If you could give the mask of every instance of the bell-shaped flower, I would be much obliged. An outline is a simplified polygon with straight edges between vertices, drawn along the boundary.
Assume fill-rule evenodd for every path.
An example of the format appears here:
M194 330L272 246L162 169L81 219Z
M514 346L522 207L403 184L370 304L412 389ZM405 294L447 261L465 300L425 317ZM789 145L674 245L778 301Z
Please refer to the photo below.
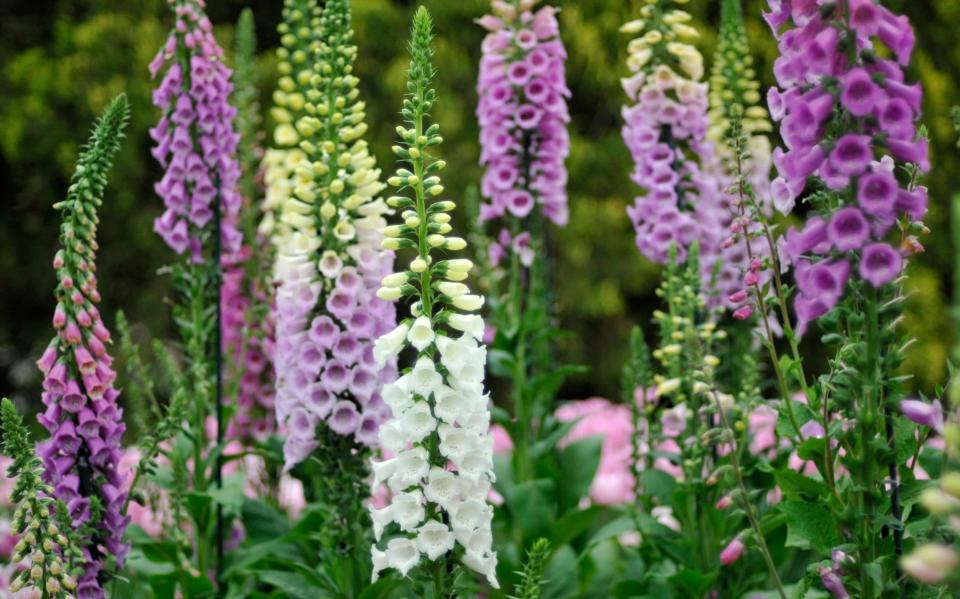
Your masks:
M437 428L437 421L431 412L430 405L425 401L417 401L410 407L404 411L399 420L399 425L408 441L418 443Z
M374 357L378 364L382 366L389 359L400 353L404 346L406 338L410 329L409 324L403 323L396 327L393 331L382 336L375 341L373 351Z
M418 529L416 543L418 548L422 553L427 555L430 560L435 560L442 555L453 550L455 539L454 535L446 525L436 520L432 519L424 524Z
M425 316L420 316L414 322L407 334L407 339L418 351L422 351L428 347L434 341L435 336L430 319Z
M448 510L450 506L457 496L459 491L458 479L457 475L453 472L435 466L431 468L428 477L428 482L424 489L424 494L428 500L435 503Z
M419 563L420 559L420 553L414 541L406 538L394 538L387 543L386 556L388 566L398 571L402 576L406 576L409 571Z
M410 391L426 398L443 384L443 378L437 370L433 360L427 357L423 357L418 360L410 374Z
M390 507L393 521L397 523L404 532L412 532L423 520L425 516L424 500L424 496L421 490L417 489L410 492L397 493L392 499Z

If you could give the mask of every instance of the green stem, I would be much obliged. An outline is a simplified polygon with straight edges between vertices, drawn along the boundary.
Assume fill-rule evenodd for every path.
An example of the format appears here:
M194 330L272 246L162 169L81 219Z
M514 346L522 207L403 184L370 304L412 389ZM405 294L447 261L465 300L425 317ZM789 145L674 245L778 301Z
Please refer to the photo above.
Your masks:
M864 324L865 330L866 351L862 385L863 399L859 416L857 420L860 434L861 454L859 469L861 490L860 494L859 543L861 596L867 599L874 598L874 581L867 567L874 562L876 554L874 523L876 507L875 496L876 480L875 476L876 460L875 450L873 442L876 435L878 392L881 381L879 373L879 320L876 290L871 288L866 293L866 316Z
M757 538L760 550L769 571L774 580L781 599L787 599L787 595L768 547L766 543L764 534L758 518L750 501L739 459L739 448L734 431L715 391L710 390L725 429L731 434L730 442L732 446L730 453L731 462L740 494L739 500L744 511Z

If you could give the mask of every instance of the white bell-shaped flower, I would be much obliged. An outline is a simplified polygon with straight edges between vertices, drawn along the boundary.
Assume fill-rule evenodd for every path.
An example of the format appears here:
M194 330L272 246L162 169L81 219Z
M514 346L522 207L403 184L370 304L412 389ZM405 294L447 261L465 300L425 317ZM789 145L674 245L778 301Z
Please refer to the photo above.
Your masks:
M388 566L398 571L401 575L406 576L409 571L419 563L420 559L420 553L413 540L406 538L393 538L387 544L386 554Z
M479 435L483 435L489 430L490 420L490 413L483 409L473 409L469 411L462 411L458 416L456 421L459 426L472 432Z
M478 315L456 314L450 314L448 321L449 326L454 329L468 334L478 341L482 340L485 332L485 326L482 317Z
M409 324L403 323L396 327L393 331L382 336L375 341L373 351L374 357L378 364L382 366L386 361L400 353L405 344L406 338L410 328Z
M485 502L484 498L471 498L460 503L456 506L451 515L451 524L454 531L472 532L480 528L487 528L492 518L492 508Z
M431 519L418 529L418 535L416 541L417 546L421 553L426 554L430 560L434 560L453 549L455 541L454 535L446 525L436 520Z
M446 386L441 386L434 394L435 399L434 406L434 412L439 419L448 424L454 424L462 415L465 404L461 394Z
M445 509L448 509L459 493L460 487L457 475L450 471L435 466L429 471L428 483L424 488L424 493L427 499L432 502L438 504Z
M492 487L491 480L496 478L492 473L489 476L473 479L465 477L457 477L457 481L458 488L457 492L461 498L487 498Z
M398 421L392 420L381 425L379 429L379 439L382 446L392 453L396 454L407 448L410 441L400 425Z
M424 447L414 447L400 452L395 459L396 461L392 475L387 481L393 492L399 492L410 486L417 485L429 473L429 453Z
M371 462L372 469L374 476L372 486L377 487L391 478L397 470L398 464L397 457L378 462Z
M496 554L491 553L481 557L470 553L464 554L463 563L470 568L486 577L489 584L496 589L500 589L496 576L497 559Z
M471 532L463 532L456 534L456 539L464 548L466 552L481 558L492 551L492 544L493 540L491 531L483 528L479 528Z
M437 370L433 360L427 357L421 357L416 363L413 369L410 373L410 390L426 398L443 384L443 378Z
M392 499L390 507L392 519L400 526L401 530L408 532L412 531L422 522L425 517L424 498L423 493L418 489L409 492L397 493Z
M383 508L379 509L371 507L369 511L374 530L374 536L377 541L379 541L385 528L394 521L392 506L389 505Z
M435 430L437 426L437 422L433 415L427 402L423 401L417 401L403 413L399 420L399 425L406 437L408 441L415 443L422 441L428 435Z
M432 324L430 320L427 316L420 316L414 322L407 334L407 339L418 351L422 351L430 345L434 340L436 336L432 328Z
M399 379L394 383L390 383L383 386L381 392L381 397L386 405L390 408L395 417L400 415L415 402L407 387L409 381L409 377L405 376Z
M493 468L492 452L487 452L479 449L479 443L476 449L466 454L457 464L459 475L464 478L478 481Z
M438 429L441 442L439 448L442 455L458 465L463 460L464 456L475 448L476 444L476 435L465 429L452 427L443 423Z

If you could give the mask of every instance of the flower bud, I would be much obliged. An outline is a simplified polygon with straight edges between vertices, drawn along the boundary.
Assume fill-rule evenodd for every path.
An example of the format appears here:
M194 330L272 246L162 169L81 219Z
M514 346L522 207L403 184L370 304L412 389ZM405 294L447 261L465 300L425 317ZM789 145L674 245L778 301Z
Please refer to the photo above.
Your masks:
M482 296L466 294L464 295L460 295L452 299L452 304L459 309L466 311L475 311L480 309L484 303L484 299Z
M377 297L385 301L395 301L400 299L403 295L400 287L382 287L376 293Z

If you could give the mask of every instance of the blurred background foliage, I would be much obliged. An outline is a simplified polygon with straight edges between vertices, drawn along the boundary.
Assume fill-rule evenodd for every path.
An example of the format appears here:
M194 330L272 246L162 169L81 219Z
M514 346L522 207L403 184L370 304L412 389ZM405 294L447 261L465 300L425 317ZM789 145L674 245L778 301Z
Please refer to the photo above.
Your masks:
M125 90L133 107L133 119L108 190L100 237L99 276L108 326L118 308L124 309L138 332L166 338L170 324L166 305L167 279L156 272L173 257L151 229L162 204L151 189L160 172L149 154L148 129L156 119L147 67L171 23L165 0L3 0L0 4L0 272L0 394L13 396L23 405L36 401L40 381L33 362L51 337L54 277L49 265L55 252L58 223L52 204L62 198L77 150L91 120L114 94ZM619 86L627 41L617 28L637 13L641 0L553 0L561 9L561 27L569 53L568 76L571 92L570 225L555 235L557 310L562 326L572 333L563 340L563 361L590 365L592 374L568 382L563 397L618 396L618 382L631 325L648 322L659 302L653 294L658 273L635 249L631 227L624 210L636 191L628 176L632 164L620 137L622 92ZM960 73L960 3L955 0L888 0L883 3L909 16L917 30L918 48L910 76L925 85L925 121L932 137L934 168L927 180L932 198L924 254L912 264L911 299L904 327L919 340L911 349L906 368L915 374L918 388L928 391L946 376L946 360L953 332L950 310L954 252L950 241L948 208L960 162L948 113L950 106L959 102L956 73ZM483 31L472 22L487 11L488 0L425 0L436 20L439 105L437 117L444 131L447 190L459 197L479 180L475 80ZM357 71L368 107L369 139L385 172L393 165L390 152L407 62L405 48L409 20L417 3L412 0L354 0L354 22L360 54ZM276 26L280 18L282 0L208 0L208 10L222 46L232 48L233 23L246 5L255 12L259 47L258 80L265 114L275 79ZM748 27L764 86L772 84L770 69L777 49L760 15L765 0L745 0ZM695 0L688 5L702 33L700 47L709 61L716 41L719 1ZM805 342L814 363L824 359L813 336Z

